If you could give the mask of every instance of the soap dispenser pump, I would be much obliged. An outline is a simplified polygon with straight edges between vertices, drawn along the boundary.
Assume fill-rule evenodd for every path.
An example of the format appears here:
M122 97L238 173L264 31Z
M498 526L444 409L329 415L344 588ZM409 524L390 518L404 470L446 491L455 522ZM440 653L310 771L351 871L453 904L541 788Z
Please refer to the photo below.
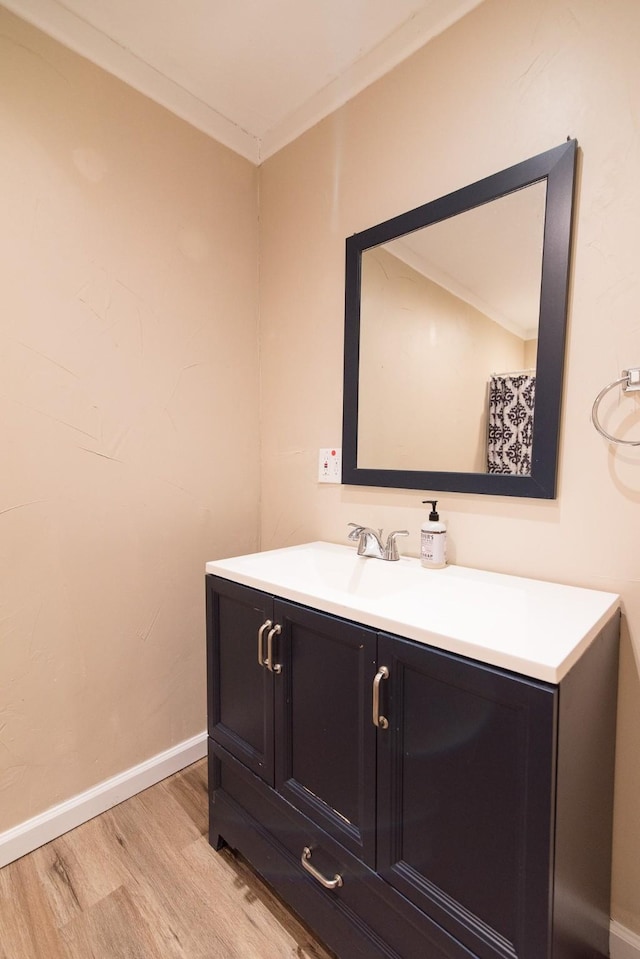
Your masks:
M430 503L432 508L428 520L421 526L421 542L420 557L422 566L433 569L446 567L446 541L447 533L445 523L440 521L439 515L436 509L438 500L426 500L422 503Z

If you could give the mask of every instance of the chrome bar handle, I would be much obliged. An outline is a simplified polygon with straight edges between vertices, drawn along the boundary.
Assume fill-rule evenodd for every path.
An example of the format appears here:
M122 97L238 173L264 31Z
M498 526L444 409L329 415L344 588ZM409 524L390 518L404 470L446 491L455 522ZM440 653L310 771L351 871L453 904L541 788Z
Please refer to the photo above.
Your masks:
M273 664L273 639L274 635L279 635L281 632L281 626L277 624L269 630L267 638L267 657L265 661L265 664L272 673L280 673L282 669L281 664Z
M304 869L325 888L330 889L335 889L343 886L343 880L340 874L336 874L333 879L327 879L310 863L312 852L311 847L305 846L301 856L301 863Z
M389 724L387 718L380 714L380 685L382 680L389 678L389 669L385 666L381 666L378 670L373 681L373 706L372 719L375 726L383 729L387 729Z
M257 634L258 646L257 655L258 663L262 668L267 664L263 656L263 637L266 630L272 626L272 621L268 619L260 627Z

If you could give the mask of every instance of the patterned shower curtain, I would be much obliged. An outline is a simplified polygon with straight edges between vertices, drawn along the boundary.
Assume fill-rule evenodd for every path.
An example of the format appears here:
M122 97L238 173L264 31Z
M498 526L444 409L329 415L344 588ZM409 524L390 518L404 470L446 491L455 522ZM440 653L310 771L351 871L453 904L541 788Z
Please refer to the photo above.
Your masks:
M535 374L501 374L491 376L489 382L489 413L487 463L487 471L494 474L531 475L532 438L535 392Z

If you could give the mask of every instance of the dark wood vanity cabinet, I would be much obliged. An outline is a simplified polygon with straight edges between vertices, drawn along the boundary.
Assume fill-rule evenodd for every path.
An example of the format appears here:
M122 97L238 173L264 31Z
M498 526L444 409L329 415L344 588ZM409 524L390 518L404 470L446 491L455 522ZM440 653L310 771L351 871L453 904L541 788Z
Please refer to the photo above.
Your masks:
M376 731L371 721L370 678L375 672L376 632L221 579L209 584L209 736L223 751L242 763L282 797L373 868L375 864L375 827ZM269 643L269 632L279 627ZM268 662L269 645L274 662Z
M611 620L559 685L544 683L362 626L211 575L207 577L207 627L210 787L210 841L217 849L225 842L242 853L341 959L601 959L608 954L609 863L618 619Z

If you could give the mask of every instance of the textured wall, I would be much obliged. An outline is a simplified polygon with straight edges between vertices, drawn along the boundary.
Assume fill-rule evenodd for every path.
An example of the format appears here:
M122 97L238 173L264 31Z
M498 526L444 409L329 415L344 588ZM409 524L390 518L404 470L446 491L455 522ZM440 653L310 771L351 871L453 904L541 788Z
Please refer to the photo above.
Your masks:
M203 579L206 559L255 549L258 529L257 173L254 167L122 84L0 9L0 665L0 832L205 729Z
M488 381L493 372L522 370L525 365L525 341L434 281L426 277L383 248L369 251L362 257L361 284L360 370L368 371L359 381L358 466L389 469L424 469L434 462L447 471L486 471L487 459L488 413Z
M597 392L626 366L640 364L638 309L640 298L640 87L640 4L633 0L535 0L489 0L373 86L264 164L261 181L261 298L263 483L262 544L265 548L320 538L344 543L349 521L413 531L404 548L417 555L419 526L425 516L419 492L319 486L316 482L317 448L339 444L341 427L344 237L574 137L581 145L558 494L554 502L449 494L440 495L441 516L449 522L452 560L460 564L619 591L624 602L615 816L613 917L640 933L640 684L637 673L640 656L640 450L612 450L590 424L590 407ZM640 405L627 397L619 416L640 437Z

